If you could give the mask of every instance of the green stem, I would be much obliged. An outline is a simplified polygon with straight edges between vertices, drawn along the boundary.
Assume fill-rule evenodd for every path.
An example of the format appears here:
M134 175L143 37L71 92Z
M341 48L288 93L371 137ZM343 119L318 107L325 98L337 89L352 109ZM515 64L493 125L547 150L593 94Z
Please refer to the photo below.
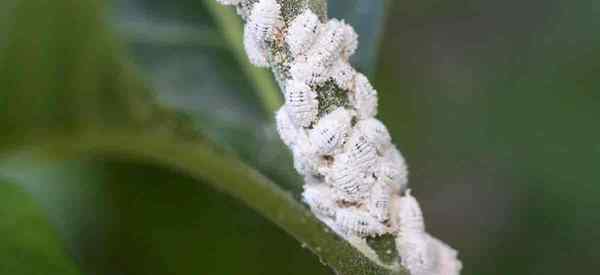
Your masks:
M405 270L393 270L383 267L372 261L334 233L314 217L310 211L277 185L250 167L244 164L235 157L225 153L205 141L181 137L162 132L141 134L137 132L103 130L98 132L94 130L71 136L65 136L49 139L45 146L37 149L50 150L58 153L97 154L105 154L109 156L127 156L134 159L143 160L174 168L195 178L211 184L216 188L238 199L279 226L298 240L338 274L407 274Z

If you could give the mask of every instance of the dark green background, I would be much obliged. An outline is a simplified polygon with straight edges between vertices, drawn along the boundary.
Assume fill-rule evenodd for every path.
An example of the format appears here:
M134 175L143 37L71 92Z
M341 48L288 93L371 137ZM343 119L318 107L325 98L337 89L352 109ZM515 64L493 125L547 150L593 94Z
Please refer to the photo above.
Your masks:
M411 187L423 206L428 230L459 250L465 274L593 274L600 270L597 248L600 244L600 4L595 0L561 1L474 0L454 1L428 0L391 1L384 17L383 1L335 1L331 5L331 14L349 19L365 35L355 63L364 71L369 72L380 95L380 115L409 162ZM146 163L97 155L64 161L30 156L28 152L0 153L0 274L65 274L54 270L74 270L58 256L63 248L85 274L137 275L148 274L330 274L317 258L281 230L227 196L174 171ZM228 49L202 1L113 0L101 17L136 68L164 105L190 113L201 131L297 195L301 180L294 174L289 154L278 140L253 88ZM23 37L23 41L43 44L59 41L76 49L80 40L100 34L79 31L75 18L90 17L62 1L20 0L0 3L0 50L11 44L4 30L28 32L27 26L51 25L46 36ZM69 86L60 86L61 80L77 73L68 70L49 73L52 62L86 62L85 56L72 54L72 49L52 49L37 57L14 55L4 59L30 69L31 83L56 81L57 89L68 93ZM20 93L11 86L14 71L4 69L0 84L0 93ZM11 13L11 5L32 2L37 14ZM3 116L1 125L29 125ZM34 113L33 103L13 107ZM21 248L24 243L40 252L33 255ZM57 239L43 237L46 231L57 232ZM49 13L56 13L50 23L43 21ZM79 7L91 13L95 10Z

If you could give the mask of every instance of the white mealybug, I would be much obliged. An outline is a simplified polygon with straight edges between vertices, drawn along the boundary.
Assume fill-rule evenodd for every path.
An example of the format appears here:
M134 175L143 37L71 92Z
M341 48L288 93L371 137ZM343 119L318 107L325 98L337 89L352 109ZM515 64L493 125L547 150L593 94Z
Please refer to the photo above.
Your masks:
M366 118L368 119L361 120L356 124L356 128L367 137L368 140L374 144L380 154L383 154L391 145L391 137L387 129L383 123L378 120L374 118Z
M371 186L375 181L374 174L378 158L375 147L367 141L366 137L358 131L354 131L344 146L344 153L339 154L335 157L335 161L332 168L325 176L326 182L338 190L340 195L343 199L351 202L360 200L368 196Z
M286 109L283 107L276 112L276 120L277 130L281 139L288 147L296 144L299 128L298 130L290 119Z
M341 59L335 63L331 69L330 74L331 77L337 85L339 87L346 90L351 90L354 86L354 79L356 72L348 62Z
M337 211L335 223L339 231L346 235L351 236L360 236L360 237L381 235L386 233L386 227L367 213L361 210L353 208L342 208Z
M347 60L354 54L358 47L358 35L353 28L349 25L344 23L343 25L344 31L344 38L342 46L341 44L342 51L341 53L342 59Z
M309 9L307 9L292 20L288 28L288 31L285 39L292 56L296 56L310 49L313 44L314 43L321 26L318 16Z
M319 158L313 152L306 133L302 128L298 132L298 137L296 143L290 147L292 151L293 155L294 167L299 174L308 176L311 175L318 175L319 163L320 165Z
M462 268L462 263L458 259L458 252L446 244L432 236L427 233L427 239L429 248L428 249L430 256L429 256L432 260L432 266L430 274L453 275L459 275Z
M281 28L283 22L281 18L281 6L274 0L261 0L253 6L245 27L244 40L245 47L251 62L258 66L266 66L266 50L268 46L268 41L272 40L276 31Z
M355 88L351 97L350 96L351 101L357 110L359 117L363 119L376 116L378 103L377 92L372 86L366 76L358 72L355 78Z
M244 37L243 35L244 43L244 47L250 63L256 66L261 67L268 67L269 65L266 56L266 52L261 48L256 40L253 36L252 32L250 29L250 25L246 24L244 28Z
M308 53L306 57L309 62L323 66L328 68L332 66L334 62L340 57L340 48L345 38L345 31L344 24L338 20L332 19L325 24L323 31L316 41L314 45Z
M332 168L325 175L326 182L335 188L339 197L344 200L350 202L356 202L368 197L370 189L375 181L371 174L356 166L355 162L350 162L347 154L338 154Z
M366 135L359 130L355 129L355 130L350 137L344 148L347 159L348 164L366 173L370 173L374 171L378 160L377 155L376 148Z
M389 220L389 213L391 194L391 190L390 186L385 183L377 181L371 189L369 199L367 205L370 214L379 221L382 222Z
M411 194L411 190L410 189L405 192L405 195L399 198L397 213L399 221L399 225L398 228L400 233L413 232L425 232L425 228L422 211L418 202Z
M434 266L433 259L430 258L431 254L429 251L429 247L426 233L424 232L416 233L418 232L408 232L404 233L400 233L396 238L396 244L402 265L409 270L411 274L419 275L423 275L438 274L436 273L430 273Z
M295 56L294 62L291 66L290 71L292 78L304 82L309 85L315 85L327 80L328 74L332 66L340 57L340 47L344 38L344 29L342 24L339 20L332 19L326 23L310 50L302 54Z
M416 199L410 194L410 190L406 190L405 195L398 199L398 203L393 211L398 221L396 242L401 260L403 266L410 270L412 274L428 274L426 272L431 269L434 260L430 257L428 238L425 232L425 226L421 209Z
M217 2L223 5L235 5L239 4L242 0L217 0Z
M408 183L408 169L404 158L399 151L395 146L391 146L384 154L380 162L376 172L376 176L381 180L391 186L394 193L398 193L404 191Z
M328 76L327 73L327 68L320 66L318 66L308 62L294 62L290 67L290 72L292 79L306 83L308 85L316 85L322 83L326 81Z
M286 82L285 93L286 109L290 117L295 124L301 127L307 127L311 125L317 117L318 111L318 105L317 94L307 85L298 81L290 80Z
M338 207L332 191L331 187L321 184L306 184L304 187L304 192L302 193L303 199L310 207L316 214L326 217L335 218Z
M313 129L309 131L309 139L316 154L321 155L326 155L332 153L342 143L343 139L347 136L349 131L351 128L351 116L350 112L342 107L341 107L322 117Z

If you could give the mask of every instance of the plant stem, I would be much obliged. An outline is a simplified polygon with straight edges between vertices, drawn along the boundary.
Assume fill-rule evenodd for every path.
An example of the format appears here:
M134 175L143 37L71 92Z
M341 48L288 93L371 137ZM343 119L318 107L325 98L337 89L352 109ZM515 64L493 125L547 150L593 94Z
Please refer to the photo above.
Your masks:
M331 231L310 212L287 192L252 168L244 164L235 157L223 152L206 141L186 138L164 132L148 133L121 131L103 131L89 130L76 135L51 138L44 146L37 148L46 151L56 152L60 155L68 154L102 154L119 157L125 156L138 160L147 161L176 169L195 178L211 184L214 187L238 199L289 233L339 274L407 274L405 270L392 270L378 265ZM225 173L223 167L228 167Z

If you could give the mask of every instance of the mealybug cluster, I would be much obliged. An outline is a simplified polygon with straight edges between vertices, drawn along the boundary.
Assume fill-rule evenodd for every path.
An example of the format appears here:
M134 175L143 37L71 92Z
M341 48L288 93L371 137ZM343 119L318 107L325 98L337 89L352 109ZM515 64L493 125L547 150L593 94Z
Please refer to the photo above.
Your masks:
M281 82L284 91L285 103L276 114L277 130L282 140L292 151L295 169L305 178L303 200L319 219L346 238L363 240L368 237L390 234L395 236L401 263L415 275L451 275L460 273L461 265L456 251L426 233L420 205L407 189L408 171L404 157L392 143L390 134L384 124L376 118L378 102L377 93L365 75L356 71L348 61L358 47L358 35L351 26L342 21L334 19L323 22L306 6L291 19L282 14L281 7L286 0L216 0L220 3L237 6L239 14L245 17L244 42L247 55L253 64L264 67L276 65L277 70L283 70ZM344 100L332 103L327 101L331 95L323 94L323 87L335 90Z

